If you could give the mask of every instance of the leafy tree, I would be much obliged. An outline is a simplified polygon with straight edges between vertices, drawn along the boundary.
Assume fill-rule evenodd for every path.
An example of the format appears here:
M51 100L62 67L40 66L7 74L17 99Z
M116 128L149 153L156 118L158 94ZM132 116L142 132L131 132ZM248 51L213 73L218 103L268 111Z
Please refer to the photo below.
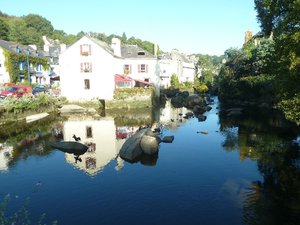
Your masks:
M0 19L0 39L5 40L9 40L9 27L7 23L1 18Z
M38 33L42 35L46 35L49 36L53 34L54 29L50 21L49 21L43 17L35 14L28 14L28 15L23 17L24 20L27 28L32 28Z
M171 77L170 84L171 82L171 88L178 89L180 87L180 83L177 75L176 74L172 74Z
M127 42L127 37L125 32L123 32L121 39L122 42L125 43Z

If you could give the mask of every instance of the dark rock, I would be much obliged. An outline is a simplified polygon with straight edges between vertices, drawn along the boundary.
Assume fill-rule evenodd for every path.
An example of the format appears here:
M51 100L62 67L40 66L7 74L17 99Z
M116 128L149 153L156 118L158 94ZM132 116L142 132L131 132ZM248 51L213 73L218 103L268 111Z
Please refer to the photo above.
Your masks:
M165 136L164 138L163 136L162 142L167 143L172 143L174 139L174 136Z
M203 115L199 114L197 117L199 122L205 121L207 117Z
M186 113L184 118L190 118L194 117L194 113L190 112L188 112Z
M205 105L204 99L201 96L197 95L191 95L189 96L185 99L184 106L190 109L194 107L196 105Z
M206 112L206 107L201 106L199 105L195 105L193 108L194 115L195 114L204 114L202 113Z
M211 106L206 106L206 111L209 111L213 108Z
M161 129L159 128L154 128L153 132L156 133L160 133L161 131Z
M179 95L177 96L176 96L172 98L171 99L171 103L174 107L179 108L183 107L184 105L185 98L183 96Z

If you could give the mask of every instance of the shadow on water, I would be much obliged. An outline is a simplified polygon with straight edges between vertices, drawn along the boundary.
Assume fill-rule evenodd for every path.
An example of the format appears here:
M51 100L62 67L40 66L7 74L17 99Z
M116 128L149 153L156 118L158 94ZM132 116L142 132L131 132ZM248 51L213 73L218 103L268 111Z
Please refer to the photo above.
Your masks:
M263 178L263 181L253 181L248 191L245 195L243 206L243 219L245 224L256 225L273 224L271 225L292 224L299 224L300 218L300 151L299 142L295 141L299 138L300 132L299 127L285 120L279 112L273 111L261 110L256 108L238 109L231 109L222 107L219 113L220 131L225 138L222 144L223 148L227 151L239 151L240 160L244 160L248 159L256 161L258 169Z

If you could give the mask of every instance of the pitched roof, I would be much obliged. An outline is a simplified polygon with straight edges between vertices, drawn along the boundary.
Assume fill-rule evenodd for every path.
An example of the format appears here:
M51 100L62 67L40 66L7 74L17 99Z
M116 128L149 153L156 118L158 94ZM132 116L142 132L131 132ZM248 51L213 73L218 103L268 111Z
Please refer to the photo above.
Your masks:
M40 50L36 50L30 46L28 45L23 45L16 43L3 40L0 40L0 47L1 47L9 51L14 52L21 54L27 54L27 50L29 50L29 54L33 56L41 57L45 57L46 56L46 52Z
M112 55L115 56L114 53L113 49L106 43L102 41L95 38L89 37L90 36L85 36L88 38L104 49L106 51Z
M155 59L156 57L140 47L136 45L121 45L121 56L124 58L148 58Z

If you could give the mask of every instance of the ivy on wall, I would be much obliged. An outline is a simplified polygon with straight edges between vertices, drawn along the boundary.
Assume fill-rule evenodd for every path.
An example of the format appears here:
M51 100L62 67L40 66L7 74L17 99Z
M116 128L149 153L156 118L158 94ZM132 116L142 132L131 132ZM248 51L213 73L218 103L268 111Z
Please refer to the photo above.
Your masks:
M10 78L10 81L14 83L21 81L20 79L20 75L24 75L24 79L28 79L28 72L27 55L25 54L20 54L3 49L4 51L5 62L4 65L9 74ZM42 65L43 69L45 70L49 69L49 65L48 62L46 58L38 57L33 56L29 55L29 64L33 66L34 68L38 64ZM20 62L24 62L25 67L24 70L20 70Z

